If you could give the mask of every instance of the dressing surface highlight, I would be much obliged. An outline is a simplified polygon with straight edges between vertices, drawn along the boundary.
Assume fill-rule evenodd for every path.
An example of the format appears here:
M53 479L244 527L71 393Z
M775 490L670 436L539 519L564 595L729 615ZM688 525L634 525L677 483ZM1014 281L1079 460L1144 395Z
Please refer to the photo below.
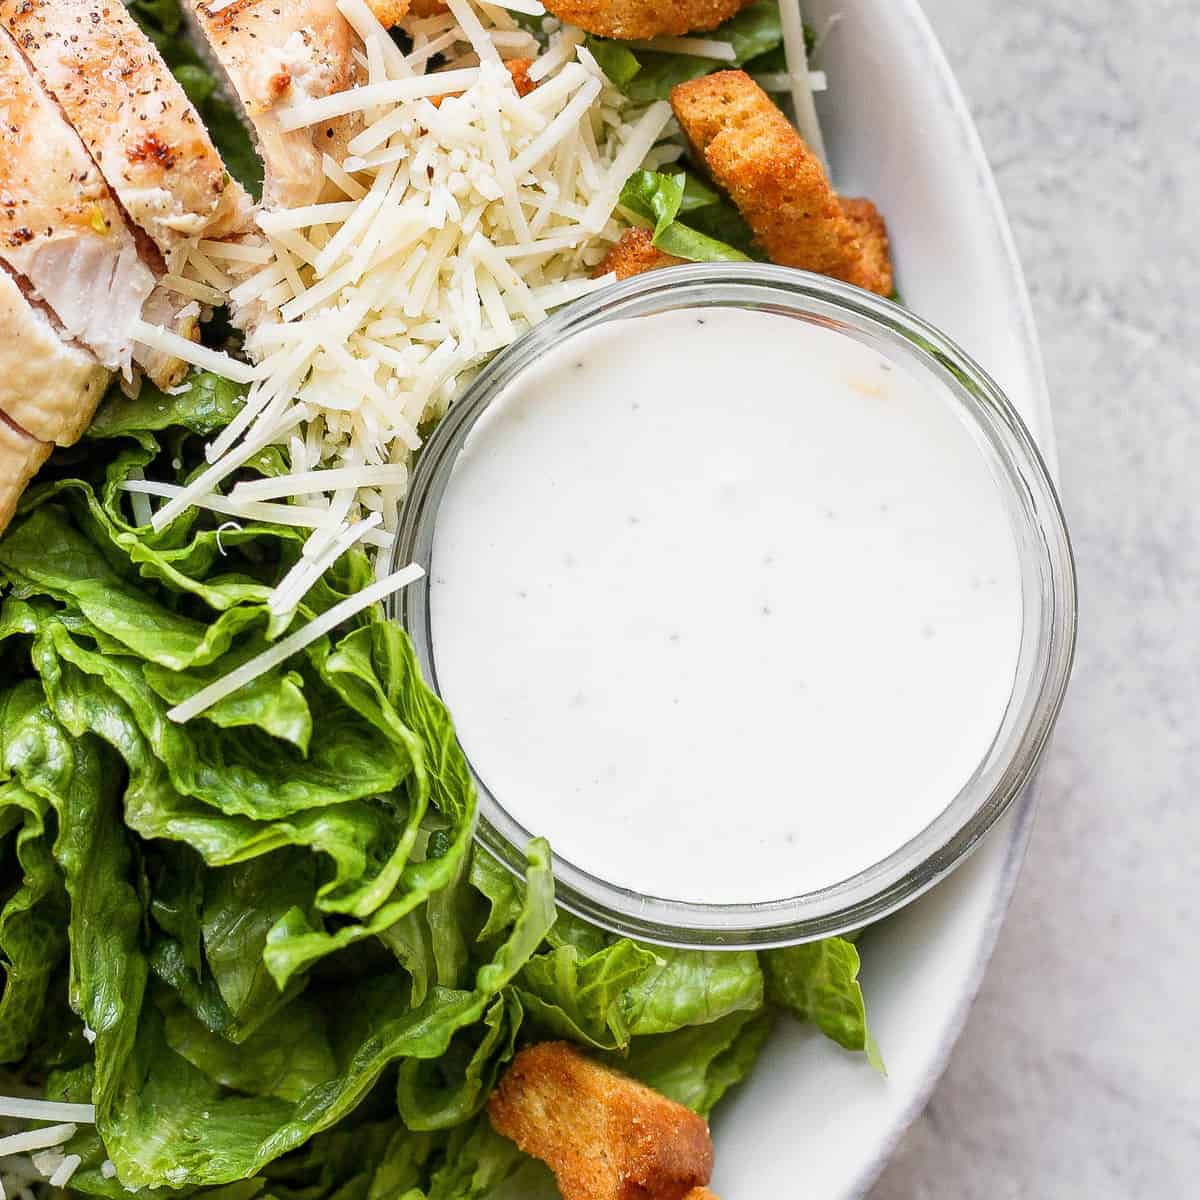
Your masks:
M778 314L706 307L613 322L566 339L496 399L474 428L454 468L435 529L430 604L438 686L477 774L512 816L577 867L639 892L677 900L728 903L781 899L840 882L892 853L945 810L988 752L1011 696L1021 639L1021 575L1010 515L985 453L948 398L842 332Z

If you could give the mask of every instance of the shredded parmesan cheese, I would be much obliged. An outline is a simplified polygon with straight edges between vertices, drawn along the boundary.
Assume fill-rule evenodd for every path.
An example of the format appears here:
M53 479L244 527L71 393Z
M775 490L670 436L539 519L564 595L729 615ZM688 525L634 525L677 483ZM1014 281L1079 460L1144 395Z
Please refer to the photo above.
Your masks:
M498 4L449 0L449 13L401 22L413 48L403 55L362 0L337 0L363 45L364 83L334 97L300 98L281 115L288 130L356 112L364 119L341 159L325 152L321 168L330 185L319 204L259 214L264 243L209 258L238 267L231 302L248 316L246 347L254 368L207 361L208 368L250 384L243 409L206 449L210 467L183 489L132 481L131 491L167 499L151 520L159 530L191 503L239 519L270 519L267 512L301 512L321 532L324 557L349 538L376 553L378 571L386 568L421 429L438 418L479 365L558 305L608 283L590 276L622 229L613 212L625 178L649 156L670 122L669 105L634 106L610 84L585 48L581 30L557 30L528 70L536 89L522 98L502 60L538 45L506 11L542 15L538 0ZM286 475L240 483L224 496L217 487L262 447L283 446L292 466ZM275 612L290 612L313 580L314 552L292 570L270 602ZM434 54L453 62L469 53L475 65L426 72ZM674 144L657 161L672 161L680 151Z
M82 1160L80 1155L72 1154L64 1157L48 1180L50 1188L61 1188L66 1187Z
M91 1124L95 1122L95 1110L93 1105L68 1103L9 1096L0 1096L0 1117L60 1122L86 1123Z
M794 119L798 129L807 144L829 170L829 162L816 110L809 68L803 23L799 0L779 0L780 17L794 112Z
M647 40L632 40L625 43L632 49L687 55L732 63L737 61L737 55L732 43L713 39L695 37L672 37L665 36Z
M511 15L545 16L539 0L446 0L447 11L399 22L410 49L402 51L364 0L336 0L358 40L359 86L315 98L300 91L278 114L282 130L300 130L348 115L362 118L342 153L323 152L321 170L327 185L319 203L259 214L259 232L232 243L195 242L169 284L196 301L210 302L224 279L237 320L245 329L249 366L149 326L139 326L138 341L249 386L242 409L206 448L208 467L184 487L128 480L140 520L152 495L165 501L149 519L159 531L191 504L240 520L270 520L315 531L305 551L268 601L274 614L290 614L329 563L353 544L371 549L378 577L388 572L413 457L425 435L483 363L554 309L612 281L591 276L626 223L615 214L621 190L633 170L666 168L685 152L668 103L634 104L610 83L585 45L583 31L544 17L540 42ZM768 80L792 92L801 132L821 154L812 91L797 0L781 0L788 68ZM728 42L697 36L656 39L633 46L732 63L736 55ZM268 445L279 448L290 466L285 474L226 486L225 481ZM172 711L173 719L186 720L247 681L246 668ZM537 52L526 73L534 88L522 97L504 60Z
M59 1146L69 1141L78 1130L75 1123L63 1123L15 1134L0 1138L0 1157L15 1154L22 1154Z
M149 348L181 359L189 364L222 376L235 382L248 383L255 377L254 368L223 353L202 346L166 329L138 320L133 323L132 335L136 342Z

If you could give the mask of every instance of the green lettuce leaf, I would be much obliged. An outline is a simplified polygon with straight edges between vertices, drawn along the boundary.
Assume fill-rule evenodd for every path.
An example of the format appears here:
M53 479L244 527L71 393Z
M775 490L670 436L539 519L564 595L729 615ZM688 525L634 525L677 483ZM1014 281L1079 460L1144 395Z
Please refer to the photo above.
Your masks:
M480 1121L473 1128L461 1127L452 1137L445 1150L443 1164L434 1175L426 1195L428 1200L476 1200L489 1195L528 1161L511 1142L494 1133L487 1121ZM417 1193L410 1193L404 1200L423 1200Z
M680 172L670 175L658 172L635 171L623 187L619 202L622 208L654 225L653 244L666 252L691 261L747 261L750 257L732 245L702 232L695 226L702 221L749 246L751 233L732 205L693 177ZM678 213L689 212L689 224L678 221Z
M188 844L211 866L231 865L295 844L328 855L336 869L326 887L362 877L368 869L370 847L390 833L379 810L361 802L335 803L305 811L288 820L260 821L221 812L176 790L162 761L140 729L129 706L105 685L101 676L80 671L58 654L59 646L69 646L76 655L84 653L57 620L51 619L35 646L44 685L58 715L75 732L93 731L118 751L130 775L125 794L125 818L127 825L145 839L170 839Z
M730 64L688 55L650 51L638 51L631 54L639 69L622 83L613 78L614 83L634 103L647 104L657 100L668 100L672 89L677 85L708 74Z
M867 1025L865 1004L858 978L860 960L857 948L842 937L830 939L767 952L762 955L768 999L803 1021L811 1021L828 1037L848 1050L864 1052L878 1071L885 1073L881 1056Z
M714 1021L732 1012L757 1011L763 1004L763 977L755 953L743 951L694 951L659 948L655 952L656 964L629 992L624 1002L628 1027L632 1035L660 1034Z
M122 437L140 437L147 433L157 433L175 427L182 427L202 436L213 434L229 423L241 408L247 388L208 372L193 371L176 394L168 395L145 378L136 396L128 396L117 387L110 389L92 421L86 436L94 441Z
M626 44L620 41L602 38L589 34L586 39L585 44L596 60L601 69L611 82L621 90L625 90L642 68L638 58Z
M770 1012L747 1010L733 1012L711 1023L695 1025L674 1033L633 1039L627 1058L614 1060L617 1065L668 1097L707 1117L727 1091L745 1078L754 1066L771 1030L772 1018Z
M228 1034L217 1033L167 994L161 1004L165 1020L165 1039L173 1051L213 1080L227 1088L253 1096L276 1097L293 1103L337 1074L337 1063L327 1036L325 1016L315 1000L299 997L271 1014L269 1025L261 1025L240 1042L229 1041Z
M623 938L585 958L574 945L563 945L530 960L519 978L520 994L531 1021L549 1036L564 1038L603 1049L625 1049L630 1037L627 1012L635 1003L636 988L657 966L656 954Z
M486 940L498 935L511 926L519 914L523 901L522 891L519 881L488 852L480 852L473 855L470 870L470 881L473 887L486 898L488 905L488 916L478 935L480 940Z
M195 974L200 974L202 961L203 918L205 873L202 859L189 846L168 842L158 842L147 858L146 866L151 890L150 914L157 926L174 940L179 947L184 965Z
M263 957L272 927L293 908L310 906L317 887L315 859L298 849L289 848L208 873L202 921L204 960L232 1020L221 1032L228 1040L239 1043L269 1020L274 1025L277 1012L291 996L272 979Z
M0 969L3 973L3 990L0 994L0 1063L17 1062L27 1053L41 1023L51 982L66 952L69 915L67 896L53 859L47 819L50 803L12 779L0 784L0 841L6 859L12 857L21 881L0 907ZM18 709L42 701L38 688L20 684L0 700L0 736ZM3 738L4 753L0 775L20 765L19 752L10 753L7 736ZM12 731L19 734L19 716ZM18 760L10 766L10 757Z
M774 0L757 0L723 24L712 36L731 45L735 56L733 66L741 67L781 46L783 37L778 5Z
M95 544L78 532L65 511L52 503L36 508L27 519L10 528L0 543L0 566L11 580L62 602L71 603L98 630L140 658L178 673L213 663L230 649L236 637L253 626L265 624L265 608L243 604L225 611L209 624L172 611L118 575Z
M413 1133L388 1122L365 1123L345 1132L341 1128L315 1137L303 1153L278 1161L266 1170L271 1195L278 1200L322 1200L336 1196L340 1200L475 1200L496 1194L499 1187L529 1162L511 1142L495 1134L485 1120L475 1121L443 1134Z
M553 886L547 847L535 841L530 847L525 906L504 942L477 970L470 990L432 989L423 1004L412 1008L405 990L389 975L351 985L342 995L332 994L325 1008L331 1022L330 1040L340 1072L290 1104L274 1098L223 1094L220 1085L171 1048L155 1006L145 1006L138 1024L136 1046L125 1062L113 1100L98 1116L99 1131L123 1182L131 1186L199 1186L228 1183L248 1177L348 1114L362 1101L388 1065L404 1058L437 1059L446 1054L456 1033L482 1021L498 995L512 982L553 924ZM203 1128L202 1140L178 1139L174 1131Z
M123 1065L132 1051L148 972L140 941L145 913L136 882L136 864L119 808L119 773L99 742L87 735L72 738L43 701L33 704L29 687L10 694L0 718L5 766L31 791L47 799L55 811L59 828L53 851L72 905L69 924L70 962L69 993L71 1006L95 1035L95 1069L93 1091L99 1121L112 1110Z
M246 816L261 822L287 818L340 801L356 801L390 793L410 770L403 748L380 737L373 726L342 706L324 689L310 688L310 704L324 735L307 756L257 730L225 730L201 719L183 727L166 718L167 704L151 689L137 660L90 650L59 622L51 622L39 638L36 653L44 671L53 672L52 659L67 663L102 684L104 693L120 699L159 762L165 766L174 789L222 813Z
M523 1007L515 990L505 989L492 1003L483 1016L482 1023L468 1034L457 1034L445 1055L437 1059L409 1059L400 1064L397 1088L397 1108L405 1126L414 1131L448 1129L463 1124L478 1115L495 1085L504 1066L514 1056L517 1036L523 1020Z

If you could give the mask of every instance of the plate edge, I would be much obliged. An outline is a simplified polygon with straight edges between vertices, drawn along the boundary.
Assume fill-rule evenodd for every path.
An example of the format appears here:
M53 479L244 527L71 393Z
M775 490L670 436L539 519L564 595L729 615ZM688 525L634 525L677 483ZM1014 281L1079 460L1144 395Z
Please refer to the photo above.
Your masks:
M1038 445L1056 482L1059 470L1050 397L1032 304L1008 217L977 126L943 48L919 0L899 0L904 13L962 131L1001 243L1002 253L1009 270L1009 281L1037 417ZM968 985L960 997L947 1033L916 1095L896 1122L883 1148L860 1173L845 1200L859 1200L881 1176L906 1132L926 1108L937 1085L945 1071L982 986L1023 867L1038 806L1042 775L1041 769L1020 798L1011 818L1014 823L999 880L994 892Z

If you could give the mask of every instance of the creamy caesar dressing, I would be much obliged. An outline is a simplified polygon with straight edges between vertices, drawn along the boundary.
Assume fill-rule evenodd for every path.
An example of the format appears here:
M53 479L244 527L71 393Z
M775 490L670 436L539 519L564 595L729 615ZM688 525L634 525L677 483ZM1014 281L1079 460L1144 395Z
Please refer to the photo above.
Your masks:
M716 902L777 900L839 882L891 854L942 812L976 770L997 732L1013 687L1022 627L1018 553L1003 496L975 436L944 394L840 332L777 314L706 307L611 323L567 339L497 398L477 424L457 461L436 522L430 602L436 677L473 767L502 806L571 863L613 883L669 899Z

